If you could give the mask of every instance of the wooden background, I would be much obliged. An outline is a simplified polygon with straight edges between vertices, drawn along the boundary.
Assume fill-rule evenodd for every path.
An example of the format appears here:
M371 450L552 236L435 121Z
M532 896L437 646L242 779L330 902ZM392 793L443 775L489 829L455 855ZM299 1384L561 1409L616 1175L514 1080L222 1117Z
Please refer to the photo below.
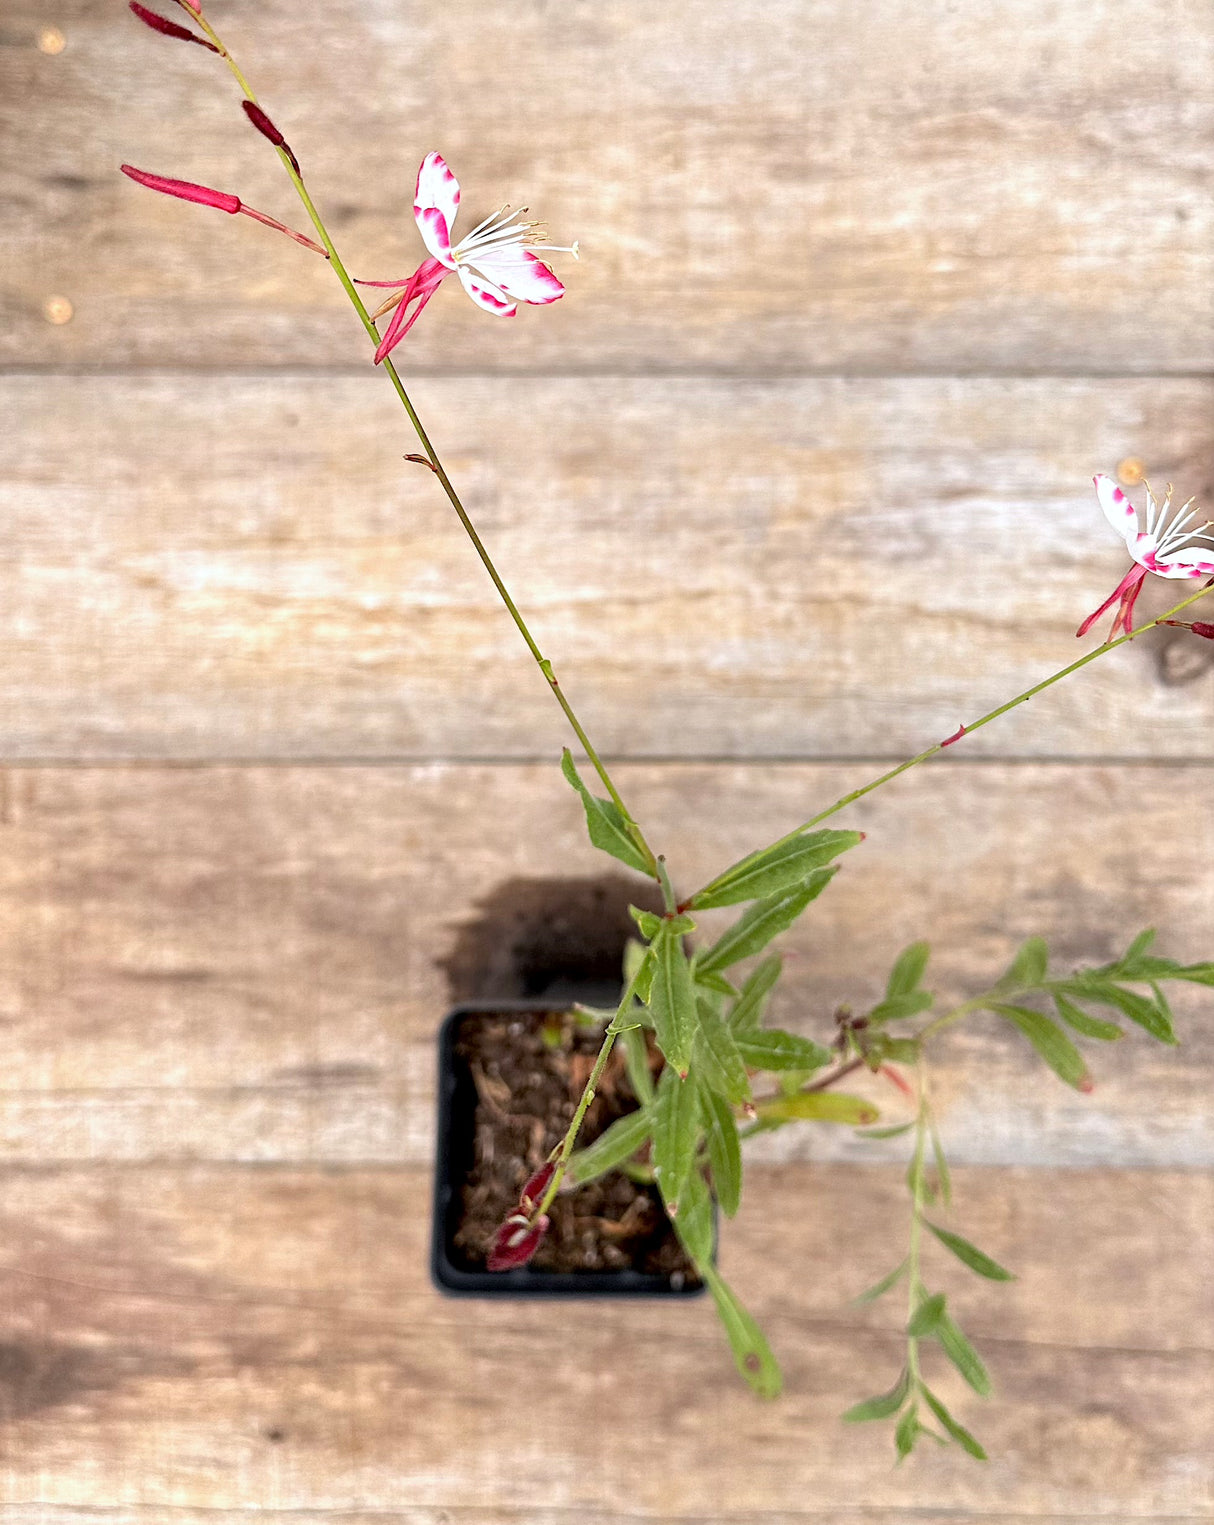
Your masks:
M805 1130L760 1154L722 1261L786 1363L787 1397L761 1407L736 1382L709 1308L451 1305L425 1279L435 1029L461 977L458 953L552 879L600 872L557 769L562 722L427 472L399 461L414 442L329 271L257 227L145 193L116 174L120 160L218 186L295 221L290 189L210 56L151 36L114 0L4 0L0 8L0 650L0 1037L0 1525L639 1525L965 1525L1194 1521L1214 1518L1214 1007L1204 991L1178 1002L1182 1048L1134 1040L1095 1055L1095 1095L1066 1092L1004 1034L976 1026L943 1044L937 1087L958 1179L956 1224L1021 1274L1008 1290L957 1275L958 1307L997 1375L995 1399L956 1405L994 1454L985 1470L948 1451L892 1471L887 1433L841 1430L835 1416L897 1369L896 1314L848 1299L896 1258L905 1223L897 1152ZM444 288L399 354L417 405L566 687L684 886L1074 657L1074 627L1123 574L1125 558L1095 510L1089 476L1138 457L1154 479L1214 499L1213 14L1196 0L872 0L514 0L215 1L213 17L291 142L357 273L407 274L421 253L408 206L419 157L439 147L463 181L467 213L522 198L584 250L563 303L496 323ZM778 1018L820 1034L835 1001L872 999L898 947L929 934L942 998L973 992L1029 931L1047 934L1064 965L1109 957L1146 923L1181 958L1214 952L1213 651L1172 633L1147 636L851 812L870 837L795 937Z

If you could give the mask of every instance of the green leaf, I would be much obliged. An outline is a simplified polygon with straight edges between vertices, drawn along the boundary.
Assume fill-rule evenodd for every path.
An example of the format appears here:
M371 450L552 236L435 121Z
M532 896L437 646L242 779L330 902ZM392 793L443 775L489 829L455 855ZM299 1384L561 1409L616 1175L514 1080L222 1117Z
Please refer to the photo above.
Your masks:
M712 1001L702 999L697 1002L698 1029L693 1044L693 1061L704 1082L733 1105L741 1105L751 1100L751 1088L746 1064L731 1030Z
M701 1267L711 1262L714 1250L714 1227L711 1195L700 1171L694 1168L682 1186L678 1215L673 1221L678 1238L697 1267Z
M1035 1048L1043 1060L1064 1082L1078 1090L1086 1092L1092 1090L1092 1082L1084 1060L1076 1047L1059 1026L1047 1017L1033 1009L991 1002L988 1008L1015 1025Z
M759 1396L773 1398L779 1395L782 1385L780 1369L759 1326L714 1267L706 1265L699 1268L708 1285L731 1346L738 1371Z
M978 1354L952 1318L945 1311L934 1333L945 1353L972 1389L981 1396L988 1396L991 1391L990 1377Z
M904 1460L913 1449L921 1429L918 1419L916 1407L912 1406L905 1411L895 1431L895 1444L899 1461Z
M703 970L723 969L758 952L774 937L791 926L830 881L836 869L818 869L807 880L790 891L757 902L698 959L698 967Z
M735 1033L754 1029L760 1026L768 995L779 979L782 969L782 958L778 955L771 955L757 967L743 985L738 1001L729 1014L728 1019Z
M651 942L656 936L662 925L662 917L655 913L629 904L628 910L645 940Z
M1038 986L1045 980L1048 968L1048 946L1043 938L1036 936L1029 938L1021 945L1007 971L998 984L1002 987L1017 988L1029 988Z
M935 1237L961 1261L980 1276L996 1281L1015 1281L1015 1276L963 1237L928 1220L922 1220Z
M907 1326L907 1334L912 1338L925 1338L936 1334L945 1315L946 1309L946 1294L939 1293L924 1298L917 1307Z
M905 1258L894 1269L876 1283L852 1299L855 1304L865 1304L877 1300L900 1282L907 1272L909 1264L909 1259Z
M861 841L862 834L855 831L822 830L756 851L732 866L693 896L688 904L697 909L726 906L785 893L805 881L809 875Z
M566 748L562 754L562 770L569 783L580 795L585 809L588 834L592 844L629 866L648 876L652 874L652 868L630 834L629 824L613 801L596 798L580 779L570 751Z
M669 1063L661 1072L654 1108L652 1158L656 1178L668 1215L673 1219L677 1218L682 1190L692 1171L700 1129L696 1082L681 1079Z
M913 1130L916 1126L914 1120L904 1123L868 1130L858 1136L871 1140L882 1140L901 1136Z
M716 1197L725 1216L732 1218L740 1206L743 1172L738 1129L732 1108L724 1098L702 1086L700 1092L700 1105L707 1138L709 1158Z
M703 971L696 966L693 971L696 983L718 994L731 998L737 998L740 994L737 988L716 971Z
M1155 929L1148 928L1139 933L1133 940L1120 962L1122 966L1127 965L1132 965L1147 952L1154 942L1156 935Z
M904 1368L897 1382L887 1393L862 1401L846 1411L840 1418L847 1423L859 1423L889 1418L901 1408L910 1392L910 1379L908 1370Z
M690 1064L692 1045L696 1028L696 997L690 964L683 949L681 937L669 934L664 927L653 947L655 970L650 996L649 1009L653 1018L658 1044L670 1065L682 1075L686 1075Z
M649 1064L649 1050L644 1031L635 1028L622 1033L621 1039L626 1069L633 1092L639 1102L644 1106L653 1101L656 1092Z
M908 946L896 959L887 982L886 999L892 999L910 994L920 986L930 956L930 945L925 941L918 941Z
M627 1114L614 1122L596 1139L586 1147L575 1151L570 1158L566 1178L573 1184L582 1185L597 1178L618 1167L633 1156L650 1139L654 1119L650 1110L645 1108Z
M930 1008L934 1000L933 994L924 990L919 990L885 998L867 1013L870 1023L877 1024L890 1021L910 1018Z
M943 1404L924 1384L920 1382L920 1390L936 1418L952 1438L957 1441L973 1458L984 1461L988 1460L987 1453L973 1435L955 1420Z
M838 1123L859 1127L868 1126L877 1120L879 1112L873 1104L858 1096L832 1091L818 1091L766 1098L756 1103L756 1117L765 1124L783 1123L801 1120L811 1120Z
M1116 1041L1124 1036L1123 1030L1118 1025L1090 1015L1080 1009L1059 992L1054 992L1054 1001L1060 1018L1074 1030L1084 1036L1105 1041Z
M833 1056L830 1051L808 1038L777 1029L760 1029L752 1031L734 1032L736 1046L745 1065L753 1069L774 1072L788 1070L814 1071L830 1063Z
M948 1206L951 1201L951 1175L934 1120L930 1124L930 1134L933 1157L937 1175L939 1197L942 1204Z
M875 1052L879 1062L886 1061L915 1065L921 1056L921 1045L918 1039L903 1039L891 1038L883 1034L877 1034L870 1044L870 1057Z
M1161 1042L1173 1046L1178 1043L1167 1013L1162 1011L1151 1001L1135 992L1112 983L1092 976L1080 976L1076 980L1067 982L1065 989L1081 998L1116 1009Z
M1196 964L1176 968L1169 977L1177 978L1207 986L1214 986L1214 962L1203 962Z

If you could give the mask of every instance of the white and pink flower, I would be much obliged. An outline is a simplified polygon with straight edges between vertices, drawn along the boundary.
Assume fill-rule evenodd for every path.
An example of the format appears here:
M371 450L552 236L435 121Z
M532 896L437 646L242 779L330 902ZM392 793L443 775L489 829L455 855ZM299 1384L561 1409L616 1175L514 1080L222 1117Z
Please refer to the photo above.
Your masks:
M578 246L556 246L538 241L543 235L538 225L521 220L527 210L503 208L455 244L451 234L460 201L460 185L440 154L431 151L419 167L414 204L415 220L430 255L406 282L378 282L365 284L402 286L377 312L376 318L396 309L374 356L378 364L406 334L444 279L455 272L469 297L486 311L505 317L515 316L519 302L541 306L559 300L566 288L533 249L578 254Z
M1214 575L1214 538L1204 532L1214 526L1214 520L1192 527L1198 513L1191 508L1192 498L1173 511L1170 484L1161 503L1147 485L1148 504L1143 526L1137 509L1109 477L1099 474L1093 479L1100 505L1111 526L1121 535L1135 564L1107 600L1083 621L1076 634L1081 637L1115 602L1119 605L1108 639L1113 639L1120 629L1132 634L1132 611L1147 572L1166 578L1192 578Z

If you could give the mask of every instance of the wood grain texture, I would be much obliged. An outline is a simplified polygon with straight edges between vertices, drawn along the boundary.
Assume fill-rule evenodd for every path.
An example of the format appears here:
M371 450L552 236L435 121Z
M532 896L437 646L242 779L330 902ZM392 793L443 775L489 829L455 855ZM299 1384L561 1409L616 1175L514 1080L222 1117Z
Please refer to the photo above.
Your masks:
M959 1171L956 1186L964 1230L1022 1273L1014 1285L992 1288L950 1265L931 1263L996 1374L997 1396L987 1404L940 1385L993 1450L989 1469L932 1449L898 1472L890 1464L890 1438L877 1427L843 1431L836 1416L850 1398L887 1386L900 1360L897 1309L848 1302L900 1252L906 1204L899 1170L817 1166L753 1172L742 1213L726 1239L723 1267L768 1329L786 1367L786 1397L762 1406L737 1381L709 1305L444 1302L425 1281L426 1173L418 1169L334 1172L199 1168L4 1172L5 1343L0 1349L4 1458L0 1497L29 1511L33 1496L58 1515L109 1507L131 1519L267 1515L364 1525L368 1517L407 1520L535 1520L526 1500L542 1486L545 1525L590 1520L788 1522L1204 1518L1211 1502L1211 1184L1186 1173Z
M501 568L599 747L615 756L910 756L1095 646L1073 631L1123 576L1127 556L1096 507L1090 474L1132 454L1209 502L1214 496L1214 394L1208 381L811 380L774 382L480 379L420 383L417 401ZM0 711L6 757L536 757L564 744L564 722L429 471L400 460L415 440L381 377L349 378L5 378L0 387L8 427L0 441L6 536L0 555ZM1112 656L965 743L971 755L1210 758L1214 719L1214 646L1172 630ZM1158 613L1189 588L1153 579L1141 602Z
M1214 219L1209 198L1214 22L1193 0L1101 0L1082 6L1003 0L975 9L940 0L893 0L851 9L832 0L730 0L707 8L685 0L654 7L641 0L443 4L345 1L325 7L323 28L291 1L215 6L215 18L297 152L353 270L369 277L406 276L423 254L408 207L417 162L437 146L464 181L468 213L523 199L585 253L560 307L496 325L449 289L408 341L409 365L430 370L532 369L787 372L850 370L1186 371L1209 368L1214 350ZM120 160L219 186L278 216L297 217L293 193L265 144L247 129L223 68L200 51L166 42L137 27L117 1L63 0L55 12L68 46L53 58L32 47L47 13L31 0L7 0L0 53L0 127L11 147L1 181L2 355L21 366L357 364L366 342L322 262L238 220L162 200L119 179ZM40 314L51 292L74 302L74 321L54 328Z
M369 768L15 769L5 775L0 882L0 1004L6 1051L0 1133L9 1160L214 1160L423 1163L432 1156L435 1030L453 999L525 992L520 960L540 913L572 937L570 877L601 875L605 861L586 844L578 802L551 766ZM789 965L772 1021L826 1038L839 1002L874 1002L896 952L918 936L932 938L940 1006L987 988L1025 935L1046 934L1063 969L1112 958L1144 924L1159 927L1163 950L1182 958L1209 957L1214 910L1214 820L1195 806L1208 775L1202 768L943 764L924 770L854 808L847 819L870 832L821 901L785 940ZM949 1149L961 1160L997 1164L1214 1165L1208 1101L1214 1073L1210 991L1176 991L1183 1046L1162 1050L1141 1034L1090 1053L1098 1089L1084 1098L1052 1078L1019 1037L985 1018L940 1041L935 1085ZM855 766L626 766L619 782L687 892L758 842L772 839L864 777ZM788 1129L756 1150L756 1158L899 1159L900 1140L881 1147L840 1130ZM897 1118L897 1094L883 1085L873 1094Z

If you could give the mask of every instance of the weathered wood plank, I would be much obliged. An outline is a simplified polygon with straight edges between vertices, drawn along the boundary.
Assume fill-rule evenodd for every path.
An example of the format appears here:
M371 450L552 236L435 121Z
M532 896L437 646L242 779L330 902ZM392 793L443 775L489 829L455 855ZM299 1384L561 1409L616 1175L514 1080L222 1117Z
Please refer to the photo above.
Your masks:
M1207 9L1173 0L1100 0L1082 7L1000 0L977 11L942 0L901 0L853 9L831 0L733 0L717 4L573 1L556 13L541 0L491 5L472 0L404 11L392 0L328 5L322 25L288 0L216 8L216 17L296 149L355 271L374 277L405 276L422 255L408 207L415 165L431 146L443 149L466 184L468 212L523 198L586 252L565 304L497 326L450 290L409 340L410 365L428 369L606 368L772 372L868 370L1208 370L1214 356L1214 217L1207 192L1214 107L1207 88L1214 34ZM63 0L54 13L68 45L51 58L32 47L48 13L30 0L8 0L0 52L0 128L10 146L0 190L11 211L0 226L2 355L18 365L329 365L359 362L366 342L322 262L257 229L144 194L117 176L121 159L220 186L273 213L296 217L294 196L269 151L245 126L225 72L205 55L143 33L119 5ZM74 303L75 319L55 328L41 314L51 292Z
M417 398L480 526L599 747L617 756L911 755L1077 656L1074 628L1122 577L1127 557L1096 508L1089 477L1130 454L1145 458L1153 475L1214 500L1214 388L1197 381L496 381L425 381ZM535 757L564 743L564 723L430 473L399 459L416 441L380 378L158 378L5 378L0 478L7 528L0 564L2 754L7 757ZM971 755L1211 757L1213 647L1173 630L1120 652L965 743ZM1159 613L1178 593L1155 578L1142 601Z
M425 1173L420 1170L328 1173L228 1169L4 1172L3 1497L15 1505L135 1511L306 1511L433 1521L425 1512L453 1507L456 1519L514 1520L541 1479L549 1525L574 1519L860 1521L888 1508L914 1520L1201 1518L1210 1503L1211 1180L1188 1173L960 1171L957 1185L964 1229L1022 1273L1017 1284L996 1289L936 1265L997 1376L997 1397L985 1405L957 1394L957 1410L984 1435L994 1458L986 1470L953 1453L925 1452L908 1472L891 1468L888 1434L840 1429L837 1414L853 1396L886 1386L900 1358L895 1308L854 1308L847 1299L900 1252L905 1210L899 1171L820 1166L756 1172L724 1250L725 1269L764 1323L786 1366L786 1397L760 1406L736 1380L709 1306L446 1303L425 1283Z
M0 1007L6 1050L0 1117L4 1156L25 1161L187 1159L424 1162L432 1150L434 1032L453 999L527 992L542 964L573 962L610 917L600 904L579 905L579 877L601 874L604 862L585 842L578 803L553 765L377 768L12 769L4 777L0 864ZM935 942L934 985L945 1003L985 989L1026 934L1045 933L1064 967L1111 958L1142 925L1158 926L1163 950L1187 959L1210 956L1214 903L1214 819L1200 805L1209 770L1171 766L943 765L913 775L855 807L847 818L870 833L813 911L787 939L788 971L772 1019L825 1037L837 1003L875 1001L896 951L925 933ZM1214 1163L1208 1100L1214 1075L1210 992L1194 988L1175 997L1184 1045L1164 1051L1141 1035L1091 1053L1098 1089L1083 1098L1051 1078L1019 1038L981 1021L941 1041L935 1085L949 1147L959 1159L986 1163L1200 1165ZM771 840L867 776L863 766L627 766L618 773L627 796L687 892L760 841ZM901 1140L883 1146L809 1129L784 1131L756 1157L899 1158ZM644 885L626 875L613 903L620 921Z

